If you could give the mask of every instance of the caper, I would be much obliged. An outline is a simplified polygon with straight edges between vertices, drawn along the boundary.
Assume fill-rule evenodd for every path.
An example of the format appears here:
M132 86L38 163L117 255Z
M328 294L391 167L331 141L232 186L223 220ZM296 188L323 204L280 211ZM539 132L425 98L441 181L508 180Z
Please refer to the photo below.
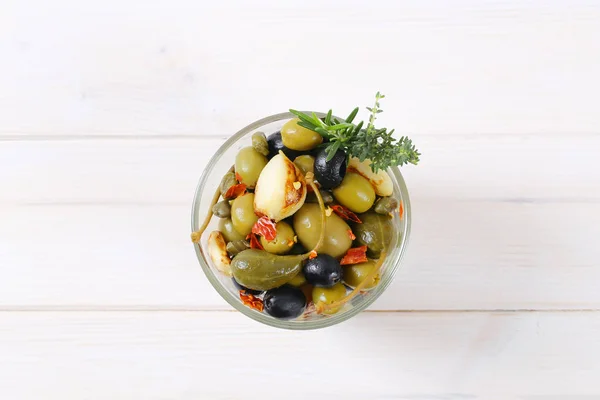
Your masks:
M233 172L227 172L223 177L220 184L219 189L224 198L226 193L230 188L238 183Z
M333 203L334 200L332 195L329 191L321 189L319 191L323 200L324 204L329 204ZM318 203L318 200L314 192L308 192L307 195L305 202L310 203Z
M228 242L226 246L227 252L231 255L229 256L234 256L241 252L242 251L250 248L250 246L247 240L237 240L229 242Z
M250 234L253 226L259 218L254 212L254 193L247 193L236 198L233 202L231 209L231 219L235 230L245 237Z
M252 147L245 147L240 150L237 155L235 161L235 171L238 176L245 185L250 188L254 188L262 170L268 162L267 158Z
M298 125L299 119L295 118L285 123L281 130L281 133L283 144L290 149L299 151L310 150L321 144L323 140L322 136L318 133Z
M321 227L321 213L319 205L312 203L305 203L301 209L294 214L293 225L298 239L303 246L308 249L312 249L317 243ZM325 230L325 236L323 245L317 252L327 254L335 258L338 258L345 254L352 244L352 240L349 233L350 228L345 221L335 214L326 217Z
M365 212L371 208L375 200L375 190L369 181L365 178L357 173L349 172L344 177L340 185L333 190L333 194L338 202L354 212L359 213Z
M379 214L388 214L392 212L398 208L399 204L395 198L386 196L381 198L375 202L374 211Z
M368 255L373 258L378 258L382 250L387 249L394 234L394 227L392 222L392 218L388 215L383 215L370 212L368 213L358 215L358 218L363 222L354 226L354 232L357 242L361 245L366 245L368 248Z
M309 155L302 155L295 158L294 163L302 172L305 176L307 172L313 172L314 174L314 161L315 161L314 157L313 157Z
M267 241L264 236L261 236L260 241L264 249L270 253L277 254L284 254L289 252L294 244L294 238L295 234L291 226L285 222L281 221L276 224L276 237L271 241Z
M254 150L263 155L266 156L269 154L269 149L266 137L264 133L262 132L255 132L252 136L252 146Z
M231 213L231 207L228 200L224 200L217 203L212 207L212 211L213 215L219 218L226 218L230 217Z
M344 283L353 288L357 286L371 273L373 269L376 265L376 262L370 260L361 264L348 265L344 266L343 271L343 279ZM370 280L363 288L368 289L372 288L378 284L379 280L379 275L374 275Z
M346 293L346 289L344 285L340 282L331 287L314 287L312 291L312 299L315 304L320 303L327 305L341 300L345 297ZM334 314L340 310L341 306L339 307L335 307L324 311L325 314Z
M233 223L231 218L224 218L219 220L219 229L227 242L235 241L240 240L244 240L246 236L241 234L234 229Z

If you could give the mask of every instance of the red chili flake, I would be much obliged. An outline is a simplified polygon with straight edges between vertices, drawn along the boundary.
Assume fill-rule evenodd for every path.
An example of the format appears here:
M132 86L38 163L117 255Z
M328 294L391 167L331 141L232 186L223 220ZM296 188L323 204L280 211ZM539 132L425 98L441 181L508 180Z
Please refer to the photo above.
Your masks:
M309 255L309 259L313 259L316 258L318 254L317 253L315 250L312 250Z
M256 234L251 233L245 238L250 240L250 247L251 249L255 249L264 250L264 249L258 238Z
M366 254L367 246L359 246L361 247L353 248L349 249L342 259L340 263L342 265L349 265L361 263L368 261Z
M242 300L243 304L247 306L260 312L262 312L264 308L264 305L262 300L258 298L251 294L246 293L244 290L240 290L239 293L240 299Z
M399 217L401 221L403 219L404 209L403 202L401 199L399 207Z
M355 240L356 238L356 237L352 231L353 230L349 229L347 231L349 236L351 240Z
M336 214L342 218L346 220L349 220L358 223L362 223L362 221L358 218L356 214L351 211L347 208L341 205L333 205L331 207Z
M237 184L230 187L226 192L224 196L225 199L231 199L236 198L245 193L246 191L247 186L245 184L241 183L242 184Z
M238 182L242 182L243 178L242 180L241 174L240 176L238 172L235 172L235 177Z
M261 216L258 220L252 227L252 233L260 235L264 237L268 241L273 241L276 237L276 224L270 219L266 216Z

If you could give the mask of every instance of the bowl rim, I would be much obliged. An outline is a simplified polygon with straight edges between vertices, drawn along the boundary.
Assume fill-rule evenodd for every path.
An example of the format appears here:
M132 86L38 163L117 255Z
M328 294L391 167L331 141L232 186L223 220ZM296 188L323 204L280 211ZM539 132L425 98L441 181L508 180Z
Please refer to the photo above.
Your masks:
M307 330L325 328L339 323L351 318L367 308L386 290L396 274L406 251L410 236L411 224L411 206L407 186L398 167L390 167L387 172L391 174L398 186L403 206L403 217L400 221L403 235L397 235L398 246L388 279L382 279L375 289L370 290L371 294L359 305L349 308L345 312L316 320L305 320L299 323L298 320L280 320L246 306L228 290L224 287L207 261L203 252L201 242L193 244L200 265L207 279L224 300L237 310L254 320L276 328L295 330ZM265 117L254 122L241 129L225 141L210 159L203 170L196 187L192 205L191 222L192 233L198 230L203 216L199 209L204 188L212 172L217 160L231 147L246 135L265 125L286 119L296 118L291 112L284 112ZM324 117L326 113L314 112L317 116ZM392 256L391 252L387 257Z

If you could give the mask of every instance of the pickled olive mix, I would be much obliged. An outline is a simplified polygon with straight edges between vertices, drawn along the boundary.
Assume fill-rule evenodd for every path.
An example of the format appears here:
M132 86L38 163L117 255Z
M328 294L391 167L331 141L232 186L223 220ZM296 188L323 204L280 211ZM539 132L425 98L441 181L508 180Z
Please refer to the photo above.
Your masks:
M218 218L217 228L208 235L207 252L215 269L231 279L240 296L240 302L256 311L278 319L296 319L314 313L326 316L339 313L354 296L360 296L378 285L382 266L395 231L393 217L399 210L399 199L394 198L392 180L385 170L390 166L417 162L419 154L407 137L396 141L386 131L372 127L382 96L378 94L375 110L367 126L352 123L357 109L344 121L333 118L331 112L324 118L289 110L298 117L286 122L278 132L253 132L250 145L239 149L229 171L224 171L219 187L202 228L192 234L192 241L199 242L212 217ZM363 139L371 134L375 140Z
M347 154L339 149L331 156L320 147L325 139L317 133L298 125L299 118L286 122L281 130L268 136L261 132L252 134L252 145L238 150L232 170L224 172L219 189L220 198L212 205L210 212L219 219L216 239L209 242L213 261L218 270L232 277L233 285L242 293L244 303L277 319L294 319L307 312L318 312L324 315L331 315L340 311L352 295L351 289L359 287L364 291L375 287L379 280L377 260L388 245L393 233L392 214L398 207L398 201L391 196L382 196L362 164L360 171L349 167ZM341 266L340 261L353 247L366 246L370 261ZM384 171L378 171L379 178L388 174ZM263 307L255 307L261 300ZM247 295L253 296L250 302Z

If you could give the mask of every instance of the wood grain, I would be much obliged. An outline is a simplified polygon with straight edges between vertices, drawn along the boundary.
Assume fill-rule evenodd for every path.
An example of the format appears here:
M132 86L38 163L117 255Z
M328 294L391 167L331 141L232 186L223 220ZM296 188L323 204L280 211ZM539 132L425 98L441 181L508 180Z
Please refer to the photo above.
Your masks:
M600 250L594 244L600 233L600 203L568 205L560 203L526 203L471 201L446 201L430 200L414 203L413 231L406 260L393 284L374 305L372 309L467 309L471 310L518 309L600 309L600 294L597 289L600 272L597 266ZM46 309L54 306L84 308L119 307L229 309L204 277L189 241L189 206L89 205L2 207L0 214L0 306L13 309L22 306Z
M0 399L144 399L335 398L390 400L600 400L600 296L599 292L600 180L600 4L596 1L483 0L417 1L308 0L291 3L276 1L111 0L80 2L70 0L3 0L0 17ZM410 135L423 153L421 166L403 169L413 204L413 233L405 262L393 284L368 311L338 326L313 332L285 332L262 326L231 310L211 287L197 264L188 235L191 198L201 171L223 139L254 120L290 108L339 111L369 105L377 89L387 94L379 122Z
M379 1L376 7L364 1L307 1L292 5L275 0L214 2L179 0L140 1L110 0L81 4L68 0L7 1L0 16L0 51L3 56L0 71L0 134L7 136L68 137L83 135L225 135L259 118L294 107L324 111L331 107L342 112L370 104L377 89L387 94L381 122L415 134L548 133L599 133L600 51L597 28L600 17L599 3L581 0L567 2L462 0L450 3L435 1Z
M540 313L364 314L333 328L309 332L285 332L260 325L233 312L131 313L54 312L50 313L0 313L0 320L0 393L14 400L41 398L50 400L67 398L104 399L174 399L191 398L232 399L259 393L263 399L280 399L283 392L287 398L303 399L307 396L360 399L460 400L469 399L575 399L577 394L593 400L600 391L597 372L600 367L600 316L596 313Z
M195 140L124 140L20 141L0 142L0 204L59 204L90 203L97 204L190 205L201 171L224 140L199 138ZM414 136L415 142L423 153L422 160L418 167L408 166L402 169L415 205L424 200L478 200L520 202L595 202L600 200L600 168L592 168L600 151L600 135L532 135L520 136L484 135L480 136L447 135L443 136Z

